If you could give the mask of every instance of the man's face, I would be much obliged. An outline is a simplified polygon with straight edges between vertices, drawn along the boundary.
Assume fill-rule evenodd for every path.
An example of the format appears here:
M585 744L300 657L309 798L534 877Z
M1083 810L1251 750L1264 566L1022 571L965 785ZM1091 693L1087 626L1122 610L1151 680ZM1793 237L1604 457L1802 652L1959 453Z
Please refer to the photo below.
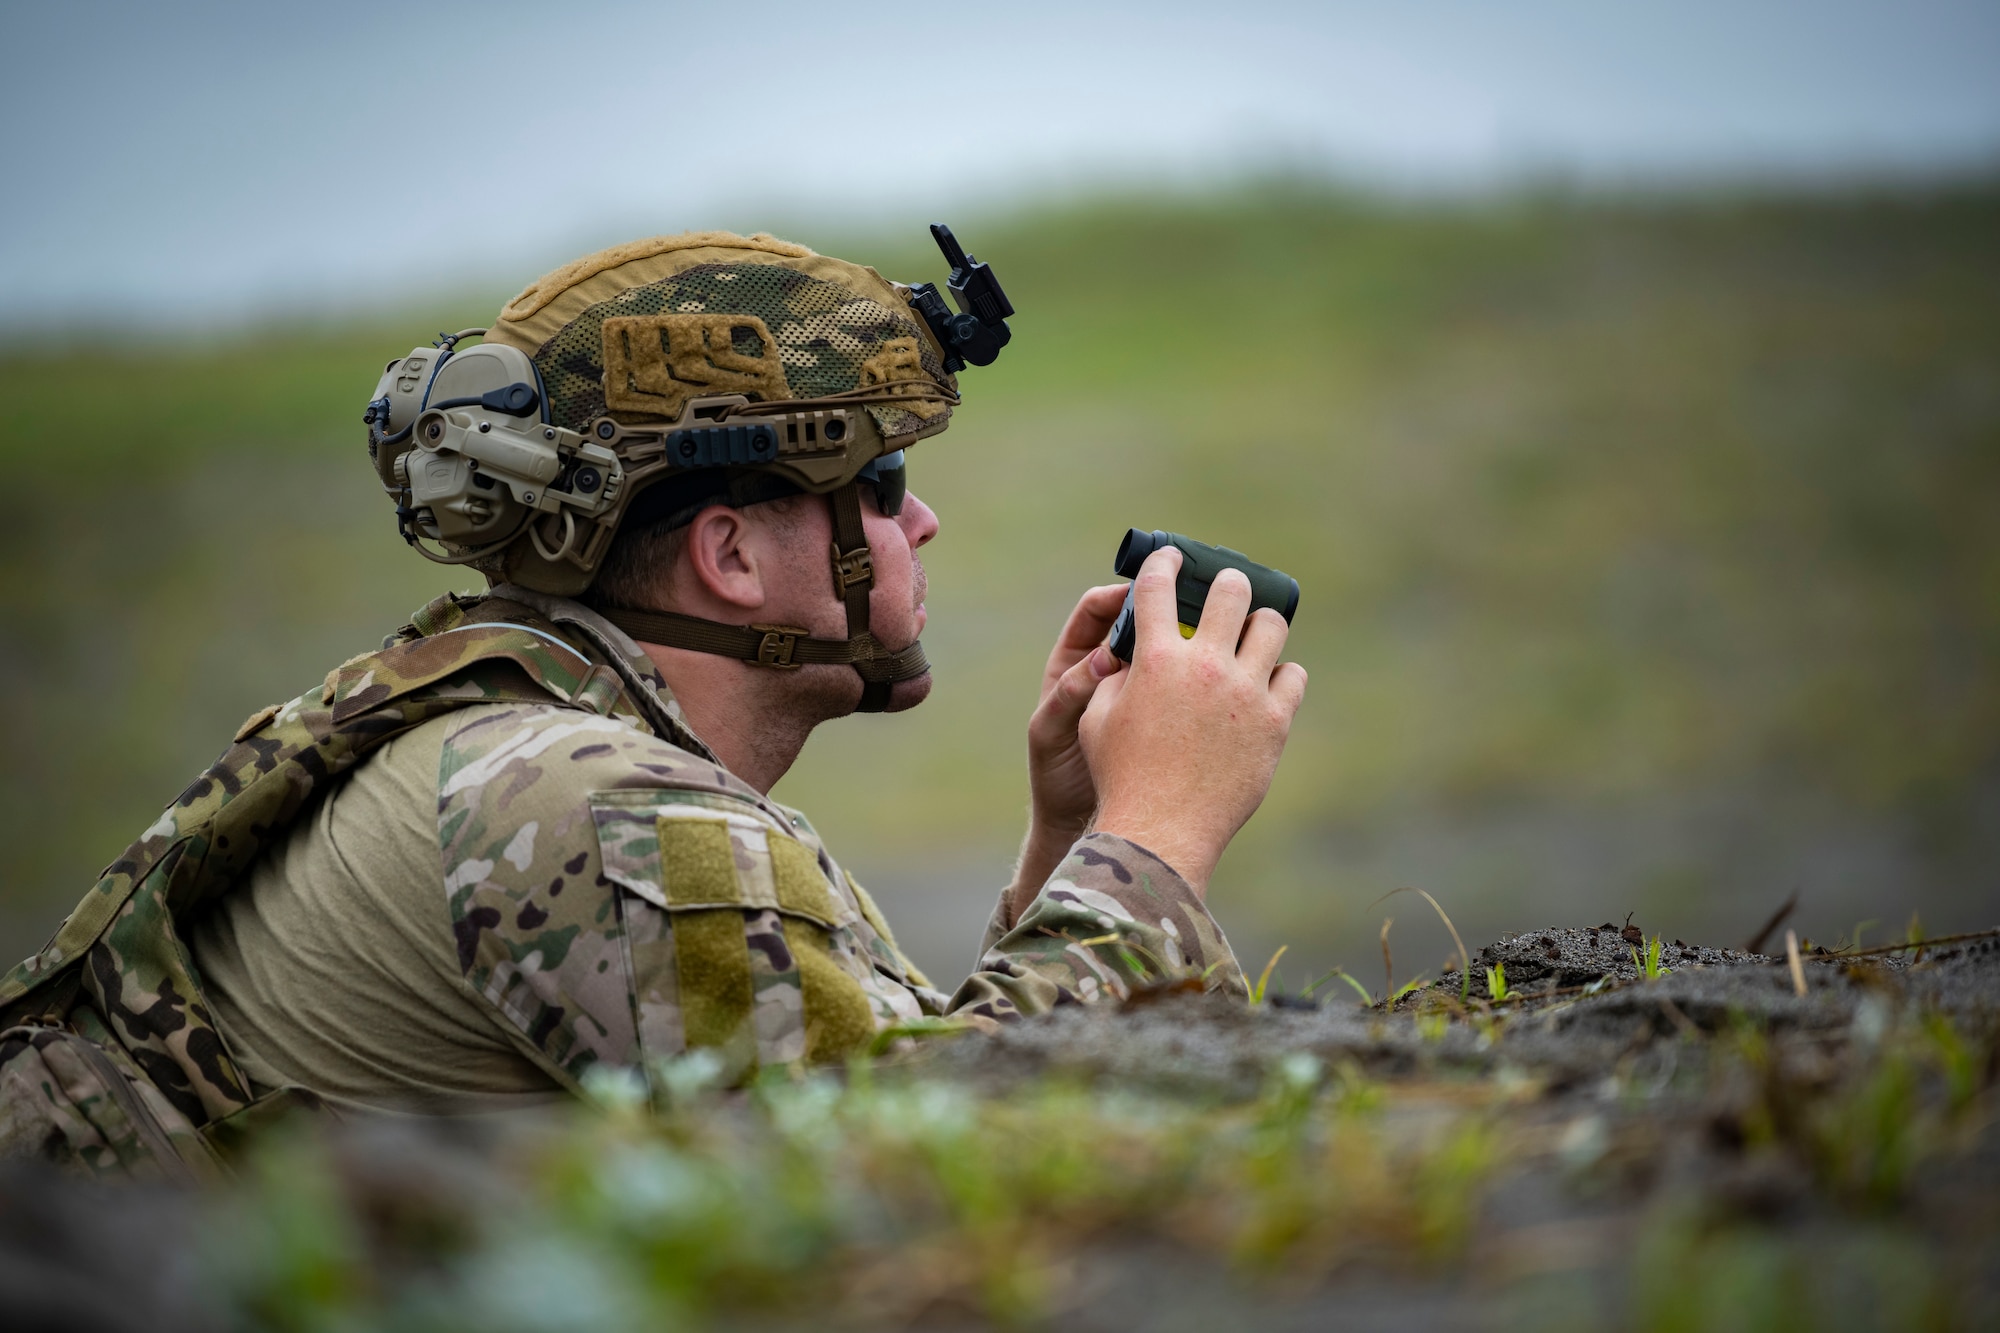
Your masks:
M914 493L907 494L899 513L892 517L881 512L873 485L861 486L863 522L875 570L870 599L870 630L887 651L900 650L916 640L925 626L927 582L918 549L934 538L940 525L934 512ZM772 528L769 554L775 567L765 583L769 600L760 618L767 622L806 626L816 638L844 639L847 634L845 604L835 595L830 552L834 540L829 503L818 497L805 497ZM846 667L808 667L800 676L826 676L825 683L815 680L815 688L836 688L854 697L845 712L860 698L860 680ZM929 674L894 685L887 711L900 711L920 703L931 690Z

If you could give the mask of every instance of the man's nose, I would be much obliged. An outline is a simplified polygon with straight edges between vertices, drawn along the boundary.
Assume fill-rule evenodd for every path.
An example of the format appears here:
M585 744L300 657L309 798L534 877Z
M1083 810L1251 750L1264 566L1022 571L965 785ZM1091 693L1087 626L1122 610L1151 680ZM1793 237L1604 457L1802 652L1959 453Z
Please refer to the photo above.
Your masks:
M913 549L926 544L936 536L940 526L936 513L912 492L906 492L904 503L896 519Z

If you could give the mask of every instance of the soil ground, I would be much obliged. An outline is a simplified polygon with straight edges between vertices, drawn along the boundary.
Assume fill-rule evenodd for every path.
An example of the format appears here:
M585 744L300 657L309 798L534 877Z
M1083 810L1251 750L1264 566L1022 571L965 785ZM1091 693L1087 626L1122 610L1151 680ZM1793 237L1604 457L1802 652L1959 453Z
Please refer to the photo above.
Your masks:
M838 1275L818 1303L718 1296L691 1318L725 1327L1048 1325L1069 1330L1407 1328L1980 1328L2000 1324L2000 1136L1993 1133L2000 1026L2000 933L1896 952L1787 958L1664 944L1661 974L1648 980L1624 934L1609 926L1527 932L1478 950L1470 986L1454 973L1382 1010L1337 993L1320 1004L1289 998L1254 1006L1165 987L1125 1005L1069 1009L989 1035L932 1042L872 1068L873 1097L947 1088L960 1106L1027 1107L1050 1089L1225 1117L1255 1107L1254 1134L1340 1137L1355 1106L1383 1160L1332 1170L1317 1150L1246 1155L1241 1195L1161 1201L1158 1227L1141 1207L1095 1212L1075 1199L1022 1213L1062 1236L1059 1256L1041 1255L1034 1299L1010 1304L961 1275L908 1232L872 1259L851 1244L797 1276ZM348 1326L336 1310L314 1317L310 1283L282 1287L292 1305L242 1297L244 1278L213 1278L213 1237L229 1234L213 1199L165 1190L83 1184L20 1165L0 1179L0 1304L12 1329L200 1329L252 1322L307 1328ZM333 1152L350 1215L374 1220L363 1267L404 1326L431 1326L391 1298L425 1270L397 1251L436 1243L401 1217L417 1195L434 1223L519 1206L504 1179L560 1128L346 1125ZM305 1205L265 1164L251 1190L268 1225ZM1324 1196L1257 1173L1260 1160L1330 1171ZM588 1301L551 1322L513 1312L492 1327L619 1326L615 1313L587 1320ZM1200 1218L1234 1211L1254 1219L1222 1246ZM980 1243L977 1209L946 1227L953 1248ZM694 1112L729 1119L742 1105L723 1096ZM1438 1144L1483 1144L1471 1166ZM1424 1198L1458 1200L1425 1224Z
M1405 1114L1422 1115L1423 1104L1516 1089L1505 1114L1514 1153L1488 1183L1470 1245L1450 1268L1391 1281L1362 1261L1305 1293L1205 1285L1199 1271L1109 1251L1102 1256L1102 1294L1065 1327L1113 1329L1137 1301L1159 1313L1149 1328L1213 1327L1254 1304L1260 1328L1326 1328L1330 1319L1410 1327L1791 1326L1782 1309L1767 1323L1752 1300L1739 1321L1698 1301L1637 1317L1633 1293L1661 1287L1661 1299L1729 1298L1732 1279L1816 1286L1817 1327L1992 1327L2000 1324L2000 1148L1990 1100L1949 1129L1923 1123L1922 1097L1872 1097L1865 1085L1907 1052L1917 1014L1967 1035L1966 1071L1991 1096L2000 1008L2000 939L1988 935L1925 951L1801 957L1802 995L1786 958L1672 943L1661 950L1667 973L1647 981L1631 941L1611 926L1540 930L1506 938L1477 951L1469 989L1455 972L1402 999L1392 1014L1351 1004L1244 1008L1209 996L1171 995L1139 1008L1067 1011L946 1053L926 1072L971 1082L997 1095L1029 1079L1054 1075L1175 1095L1254 1096L1278 1061L1302 1052L1406 1092ZM1766 1249L1744 1274L1719 1274L1706 1249ZM1484 1010L1492 966L1504 966L1512 1002ZM1814 1113L1844 1102L1841 1128L1811 1124ZM1424 1025L1426 1011L1489 1019ZM1710 1290L1673 1291L1675 1278L1693 1279ZM1755 1056L1739 1061L1748 1034Z

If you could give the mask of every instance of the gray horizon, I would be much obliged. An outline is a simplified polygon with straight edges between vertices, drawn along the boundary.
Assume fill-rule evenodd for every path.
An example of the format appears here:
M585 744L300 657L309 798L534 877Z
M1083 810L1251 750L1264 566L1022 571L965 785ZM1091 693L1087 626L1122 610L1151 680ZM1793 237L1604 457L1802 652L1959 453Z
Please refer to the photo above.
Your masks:
M2000 157L2000 6L1944 0L1912 4L1686 2L1667 14L1552 0L1500 7L1450 0L1400 7L1016 4L989 16L953 10L881 23L787 0L759 8L762 24L679 5L593 4L550 18L520 3L438 4L412 10L366 0L326 13L232 3L160 8L113 2L9 10L5 164L14 205L0 222L0 330L39 326L209 327L286 312L385 309L436 292L519 281L581 251L636 235L706 226L852 229L942 212L983 217L1102 188L1190 188L1278 173L1400 196L1469 197L1540 182L1613 191L1923 181L1994 170Z

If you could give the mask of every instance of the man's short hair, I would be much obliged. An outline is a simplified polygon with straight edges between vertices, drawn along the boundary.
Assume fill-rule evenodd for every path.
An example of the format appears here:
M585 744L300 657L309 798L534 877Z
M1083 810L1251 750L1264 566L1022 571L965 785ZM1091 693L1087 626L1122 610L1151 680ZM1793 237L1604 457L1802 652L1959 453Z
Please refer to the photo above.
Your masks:
M593 583L578 599L594 609L616 608L642 610L672 609L672 573L686 545L687 524L672 514L650 523L622 527L607 550ZM803 494L792 494L761 501L755 506L782 531L795 526ZM746 512L751 506L738 507Z

